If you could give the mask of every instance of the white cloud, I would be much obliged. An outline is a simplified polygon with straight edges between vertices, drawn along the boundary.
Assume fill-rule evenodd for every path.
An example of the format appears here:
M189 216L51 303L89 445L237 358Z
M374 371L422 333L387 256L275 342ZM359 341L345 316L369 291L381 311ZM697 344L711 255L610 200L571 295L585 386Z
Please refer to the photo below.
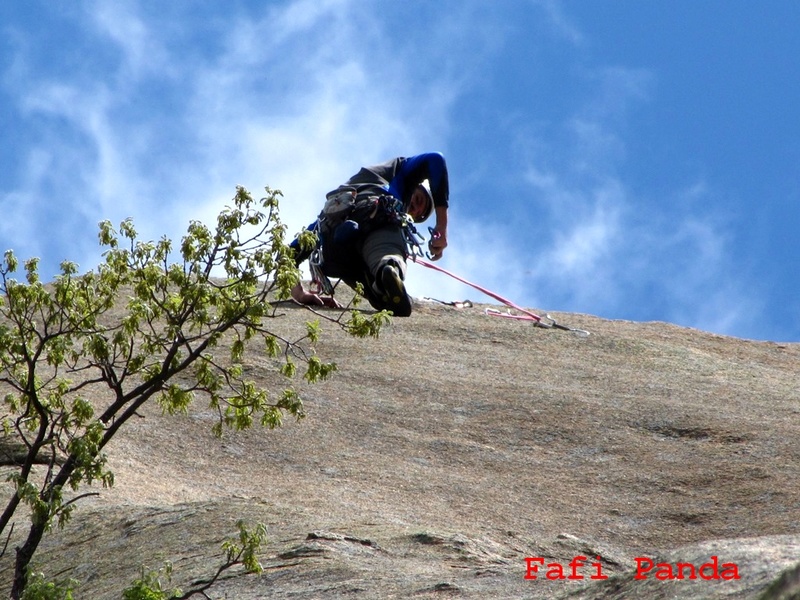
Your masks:
M737 270L731 254L731 243L724 226L713 213L704 216L684 213L679 217L666 213L654 216L646 226L640 225L632 230L629 254L637 259L627 278L641 286L651 285L659 290L657 297L662 305L658 308L665 313L661 319L710 331L733 333L747 319L747 315L757 311L760 303L755 290L745 289L736 276ZM688 186L683 195L696 200L707 200L712 193L704 183ZM675 202L682 203L678 197Z
M598 205L592 218L579 223L569 230L556 234L552 249L544 258L543 262L547 265L546 269L553 271L562 279L595 277L601 265L609 259L610 247L614 242L614 238L619 235L619 219L616 209L607 210Z
M562 3L557 0L534 0L534 4L542 8L552 27L554 32L576 46L581 45L585 43L585 38L581 31L575 26L565 14L562 8Z
M562 130L570 134L554 140L538 139L523 176L532 189L546 235L540 238L529 284L558 309L581 311L584 306L601 315L645 319L659 318L712 331L729 332L758 302L753 291L743 289L736 276L736 266L729 257L731 248L724 220L710 208L719 204L713 189L701 181L663 192L664 197L633 197L628 183L627 114L636 101L647 100L652 77L645 72L613 68L586 76L598 84L584 107L565 117Z
M170 59L163 45L163 37L173 29L173 25L166 19L160 22L157 30L148 26L137 12L138 5L125 0L118 0L112 3L95 0L87 6L86 14L93 22L98 31L112 40L115 48L121 50L123 58L121 67L116 76L118 84L122 84L126 81L135 80L147 75L155 75L163 77L172 70L170 66Z

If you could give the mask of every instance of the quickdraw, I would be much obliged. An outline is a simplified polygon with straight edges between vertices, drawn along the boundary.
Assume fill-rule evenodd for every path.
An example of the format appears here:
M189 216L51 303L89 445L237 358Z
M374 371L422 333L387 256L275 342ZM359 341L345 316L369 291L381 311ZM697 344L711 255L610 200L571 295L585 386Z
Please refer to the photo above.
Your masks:
M424 239L418 232L414 224L413 218L407 214L401 214L399 223L407 245L407 256L413 259L417 257L421 258L425 256L422 249L422 244L424 244Z
M322 269L322 249L319 243L309 258L309 267L311 275L311 292L317 294L323 294L329 296L334 294L335 288L328 277L324 273Z
M413 218L407 214L402 215L400 224L407 244L407 256L416 262L416 258L424 258L433 259L430 251L432 242L438 237L439 233L429 226L428 229L431 238L428 243L428 251L423 253L422 246L424 239L418 232L414 224Z
M536 318L528 314L520 315L513 314L509 311L503 312L496 309L487 308L483 311L487 315L514 319L535 321L536 326L544 328L553 328L572 332L582 337L586 337L591 334L587 331L566 326L557 322L553 317L548 314L541 316L537 315Z
M428 297L424 297L423 300L430 301L454 307L455 308L469 308L473 307L473 303L468 299L461 301L445 301L434 298Z
M548 314L541 316L521 307L497 294L487 289L466 280L438 266L423 260L421 256L412 252L410 255L413 261L426 267L445 274L499 301L510 308L524 314L518 315L509 312L503 313L495 309L486 309L485 313L489 315L522 320L533 321L537 326L545 328L553 328L572 332L581 337L587 337L591 334L585 330L570 327L559 323L552 317Z

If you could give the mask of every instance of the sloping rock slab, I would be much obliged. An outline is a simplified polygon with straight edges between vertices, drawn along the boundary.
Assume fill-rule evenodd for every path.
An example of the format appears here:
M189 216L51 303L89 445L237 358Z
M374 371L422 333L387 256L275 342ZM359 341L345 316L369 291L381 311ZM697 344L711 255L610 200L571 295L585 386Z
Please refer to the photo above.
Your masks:
M800 598L800 536L768 536L750 539L716 540L682 547L651 558L654 565L649 571L637 573L635 560L632 570L591 585L562 597L571 600L632 600L637 599L660 600L792 600ZM658 563L672 564L673 575L677 574L676 563L691 563L697 566L696 579L689 579L689 568L683 569L684 579L657 579ZM716 572L720 578L704 578L699 572L701 565L709 564L712 556L718 556ZM722 579L725 564L735 564L739 579ZM715 571L707 567L703 574L708 577ZM662 578L668 573L665 567L661 571ZM648 567L650 563L641 562L641 568ZM731 574L733 569L729 566L726 573Z

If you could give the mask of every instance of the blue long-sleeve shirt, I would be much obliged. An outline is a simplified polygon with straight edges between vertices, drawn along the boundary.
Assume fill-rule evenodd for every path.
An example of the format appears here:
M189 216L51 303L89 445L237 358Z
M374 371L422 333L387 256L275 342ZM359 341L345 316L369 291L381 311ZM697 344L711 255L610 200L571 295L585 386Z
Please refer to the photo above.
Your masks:
M365 194L389 194L402 201L404 206L408 207L412 195L417 186L427 178L435 207L449 207L449 179L445 157L440 152L431 152L408 157L399 157L377 165L362 168L344 184L355 187L358 195ZM298 243L296 239L289 245L296 250L296 260L298 265L309 257L309 252L300 252ZM311 231L316 231L317 221L306 227Z
M437 152L421 154L406 158L402 157L393 159L381 164L369 167L364 167L355 175L348 180L347 184L355 187L361 192L363 187L366 192L368 187L377 188L399 199L407 206L413 193L417 186L427 179L429 183L435 206L449 206L449 181L446 162L443 155Z

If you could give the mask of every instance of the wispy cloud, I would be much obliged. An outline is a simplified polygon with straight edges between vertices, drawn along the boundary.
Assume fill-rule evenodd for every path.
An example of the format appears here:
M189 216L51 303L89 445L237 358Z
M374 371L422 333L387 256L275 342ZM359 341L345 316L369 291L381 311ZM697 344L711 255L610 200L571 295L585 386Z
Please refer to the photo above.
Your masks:
M118 80L136 81L147 75L162 78L174 72L170 67L171 62L169 54L164 46L165 38L164 34L174 30L169 22L162 21L160 29L155 29L143 20L143 16L138 12L139 4L123 0L111 3L94 0L86 6L85 15L94 26L99 34L106 36L112 42L114 49L120 51L122 56L116 75Z
M566 15L559 0L534 0L534 4L538 5L543 11L550 23L553 31L558 35L563 37L574 45L580 45L584 43L585 37L576 25L574 25Z
M627 113L639 102L646 102L654 81L648 72L615 68L586 74L587 80L597 84L582 108L564 118L561 130L566 133L551 139L538 139L525 171L525 179L542 211L538 215L544 223L530 273L530 288L551 304L567 310L581 310L585 305L606 316L648 319L661 315L677 323L728 333L741 324L742 315L757 306L759 301L739 284L730 251L731 244L724 219L711 208L697 208L717 205L713 189L697 183L663 192L664 196L636 197L627 178Z

